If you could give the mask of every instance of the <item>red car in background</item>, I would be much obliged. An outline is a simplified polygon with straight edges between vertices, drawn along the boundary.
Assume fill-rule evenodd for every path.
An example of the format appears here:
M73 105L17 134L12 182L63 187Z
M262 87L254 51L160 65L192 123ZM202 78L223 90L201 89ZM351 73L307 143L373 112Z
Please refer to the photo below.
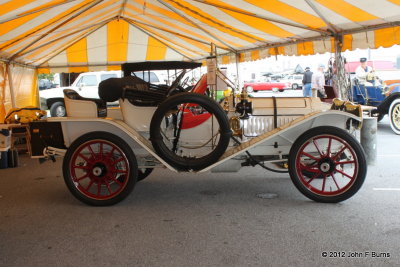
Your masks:
M249 93L268 90L277 91L283 92L285 89L290 88L290 84L286 82L267 81L255 82L251 82L253 81L249 82L244 82L244 87L248 93Z

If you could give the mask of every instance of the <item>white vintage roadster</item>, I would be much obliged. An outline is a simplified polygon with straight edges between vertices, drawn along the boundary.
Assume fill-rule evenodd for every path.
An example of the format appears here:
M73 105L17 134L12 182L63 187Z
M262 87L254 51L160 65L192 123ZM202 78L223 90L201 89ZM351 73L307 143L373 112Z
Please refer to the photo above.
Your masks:
M352 134L358 129L362 121L360 107L337 101L332 106L321 102L319 98L250 98L244 93L239 97L231 93L220 104L205 94L207 86L205 75L190 92L184 92L181 82L186 69L198 68L199 63L181 62L147 62L143 63L127 63L122 66L124 77L105 80L99 87L100 100L82 98L74 90L64 90L67 118L49 118L45 121L34 122L30 124L32 156L52 158L57 155L64 156L63 172L66 185L74 196L85 203L92 205L111 205L119 202L129 195L136 183L149 175L153 169L161 167L180 172L235 172L241 168L259 165L272 171L288 172L294 184L306 197L319 202L340 202L353 196L363 184L367 170L367 166L363 149ZM131 74L138 70L178 69L183 70L170 86L152 85ZM105 102L112 102L119 99L120 109L107 109ZM218 74L219 79L225 81L224 75Z

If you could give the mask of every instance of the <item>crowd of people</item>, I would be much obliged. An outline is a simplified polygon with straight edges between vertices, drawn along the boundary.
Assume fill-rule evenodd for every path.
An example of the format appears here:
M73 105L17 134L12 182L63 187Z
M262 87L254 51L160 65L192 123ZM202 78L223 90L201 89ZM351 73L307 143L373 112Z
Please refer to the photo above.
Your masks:
M311 72L310 67L306 67L303 76L303 97L312 97L312 90L315 89L317 93L317 97L326 98L326 95L324 87L325 85L325 74L324 76L325 64L319 64L316 73ZM358 66L355 73L355 77L359 85L363 86L368 85L376 85L376 79L373 68L367 65L367 58L362 57L364 58L360 58L360 66Z

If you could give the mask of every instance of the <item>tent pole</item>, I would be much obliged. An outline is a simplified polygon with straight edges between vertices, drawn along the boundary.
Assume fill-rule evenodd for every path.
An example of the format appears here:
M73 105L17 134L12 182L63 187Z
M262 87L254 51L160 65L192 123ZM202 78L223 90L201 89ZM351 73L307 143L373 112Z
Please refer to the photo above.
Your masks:
M205 28L201 26L197 23L188 17L178 10L176 9L171 5L167 3L162 0L156 0L160 3L165 6L173 12L175 13L193 25L197 28L201 30L208 35L213 39L216 40L224 45L232 51L235 51L235 49L227 43L218 37L214 34L209 31ZM260 40L255 40L258 41Z
M124 18L123 18L124 20L137 29L155 39L166 46L167 47L171 49L177 53L181 55L185 58L190 59L188 60L193 61L193 59L192 59L188 56L179 51L175 48L163 41L155 35L142 28L142 27L131 21Z
M275 18L268 17L237 8L223 5L221 4L211 2L213 1L201 0L192 0L206 5L209 5L215 7L233 12L240 14L243 14L251 17L255 17L261 19L271 22L273 22L285 25L294 27L308 30L312 31L319 32L322 34L328 35L331 33L328 31L319 29L306 26L299 24L292 23L287 21L280 20Z
M10 93L12 108L16 108L16 101L14 93L14 89L12 76L11 72L10 63L6 63L6 67L8 79Z
M339 34L335 34L334 38L335 52L335 67L333 67L337 70L333 71L336 73L334 80L334 84L337 90L338 90L339 98L345 100L349 100L349 94L348 90L350 89L350 86L348 78L346 74L345 63L345 61L341 54L343 43L343 35Z
M18 57L19 57L21 53L29 48L50 34L60 28L64 25L69 23L82 14L95 6L103 1L104 0L96 0L89 5L84 8L80 10L69 18L59 24L55 27L51 29L44 34L34 40L13 54L9 59L9 60L13 60Z
M236 72L236 79L237 87L240 91L240 79L239 72L240 74L239 69L239 59L240 55L237 51L235 54L235 58Z

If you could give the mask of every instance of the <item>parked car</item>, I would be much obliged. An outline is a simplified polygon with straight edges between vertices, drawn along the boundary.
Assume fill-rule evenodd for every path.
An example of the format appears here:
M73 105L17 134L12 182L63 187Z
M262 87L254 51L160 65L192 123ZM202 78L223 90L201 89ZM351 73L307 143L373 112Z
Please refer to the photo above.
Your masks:
M100 72L93 72L81 73L74 81L71 86L65 87L61 87L52 89L48 89L44 91L40 91L40 100L42 109L49 109L52 117L62 117L66 116L66 111L64 102L64 98L63 89L71 89L75 90L82 96L88 98L99 98L98 93L98 86L100 82L109 78L117 78L121 77L121 71L102 71ZM149 81L154 84L161 84L165 83L165 79L161 78L159 73L155 72L144 73L142 72L135 72L134 74L138 77L146 81Z
M49 89L54 87L52 82L50 80L46 79L39 79L38 84L39 90L42 90Z
M266 79L266 80L258 82L250 81L251 82L246 82L244 83L244 87L248 93L249 93L268 90L277 91L283 92L285 89L290 88L289 84L285 82L282 82L270 81Z
M287 87L294 89L301 89L303 85L302 83L303 75L289 75L279 81L281 82L287 83L290 85Z
M395 81L387 87L383 87L382 85L376 86L360 86L355 79L353 82L351 93L351 97L352 101L358 104L364 105L375 106L377 110L373 110L372 113L376 115L379 122L385 115L389 116L390 125L394 133L399 134L400 136L400 84Z
M100 82L109 78L116 77L121 77L121 71L102 71L100 72L93 72L81 73L72 84L68 87L61 87L40 91L40 101L42 109L49 109L52 117L66 117L66 111L64 101L64 96L63 89L72 89L77 91L81 96L89 98L99 98L98 93L98 86Z

